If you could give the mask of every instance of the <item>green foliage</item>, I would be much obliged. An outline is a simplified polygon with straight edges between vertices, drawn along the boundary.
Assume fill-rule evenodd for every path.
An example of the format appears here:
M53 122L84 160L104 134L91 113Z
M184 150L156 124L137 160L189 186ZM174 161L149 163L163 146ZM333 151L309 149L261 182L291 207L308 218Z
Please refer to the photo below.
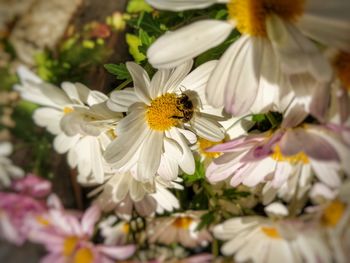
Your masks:
M130 13L150 12L153 10L151 6L146 3L145 0L130 0L127 6L127 12Z
M146 59L146 55L141 52L140 53L139 47L143 45L142 44L141 40L138 36L131 34L126 34L126 41L129 47L129 52L133 57L136 63L137 61L137 63L141 62Z
M229 200L236 200L242 198L247 197L251 194L249 192L241 191L236 190L238 189L232 188L228 188L230 189L225 189L223 193L223 197Z
M115 75L118 80L131 80L131 76L125 64L123 63L119 63L121 64L105 64L104 66L107 71L112 74Z
M196 170L195 168L195 173L191 175L187 174L183 174L183 176L182 176L184 180L185 184L191 184L195 182L200 181L205 179L205 168L203 163L199 160L195 160Z
M4 68L0 68L0 90L5 91L10 91L12 88L14 84L18 82L17 76L15 74L11 74L8 68L6 67L2 67Z
M76 81L83 81L91 67L99 65L108 57L111 52L105 45L103 39L91 40L83 40L76 36L64 41L57 50L55 54L48 50L40 53L36 54L35 59L38 75L44 80L51 83L58 84L65 80Z

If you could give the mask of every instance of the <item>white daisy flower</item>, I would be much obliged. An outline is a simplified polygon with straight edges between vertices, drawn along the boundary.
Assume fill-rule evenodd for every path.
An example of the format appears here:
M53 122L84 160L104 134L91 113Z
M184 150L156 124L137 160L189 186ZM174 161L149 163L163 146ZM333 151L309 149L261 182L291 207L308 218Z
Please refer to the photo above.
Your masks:
M98 195L95 200L95 203L100 206L102 210L110 212L113 211L118 215L126 219L130 219L134 208L140 216L150 216L156 212L160 214L166 211L169 212L179 208L180 204L176 197L167 189L173 188L182 189L182 186L176 182L166 181L159 177L155 177L153 183L143 183L134 179L134 174L136 173L135 168L133 170L126 172L116 172L107 180L105 184L100 186L89 194L90 197Z
M249 217L239 217L227 220L222 224L216 226L213 231L216 238L226 241L220 250L225 256L234 255L235 262L245 262L250 260L254 262L331 262L331 252L327 245L327 241L322 234L322 230L313 224L309 226L299 221L275 220L257 216L251 216Z
M21 84L14 87L20 93L23 99L30 101L43 106L35 110L33 117L36 124L47 129L48 131L56 136L53 143L56 151L62 154L68 152L68 163L73 168L77 167L79 175L78 179L83 182L89 181L91 177L101 183L104 181L104 175L105 171L110 171L110 167L105 161L102 155L102 151L111 140L114 135L111 129L121 117L121 115L110 111L105 105L108 98L107 96L97 91L92 91L82 84L66 82L62 83L62 89L44 82L34 74L24 67L21 67L17 70L21 80Z
M229 47L221 58L208 83L207 92L209 102L214 106L225 105L226 110L235 115L241 115L253 110L261 110L273 102L283 110L285 102L280 100L290 93L291 88L298 97L306 93L305 87L308 87L308 93L317 96L320 91L319 84L314 79L320 82L327 82L331 81L332 71L330 65L320 52L318 48L309 38L330 46L345 50L350 50L350 19L348 15L350 5L347 0L336 0L326 4L319 0L274 1L266 0L216 0L201 1L147 0L151 5L158 8L177 11L195 8L202 8L217 3L227 3L228 21L206 20L195 22L174 32L170 32L159 38L150 48L147 55L151 64L158 68L168 68L176 66L223 42L236 27L243 35ZM288 75L301 74L307 73L312 76L297 75L297 79L290 79Z
M137 162L137 181L151 181L157 172L167 180L175 179L178 174L178 167L188 174L193 174L195 167L193 155L188 145L196 142L196 135L212 141L221 141L224 137L224 132L218 121L224 119L216 114L218 110L208 105L204 95L204 87L212 70L216 64L216 60L202 65L188 75L194 62L190 61L174 69L159 70L150 81L147 73L138 65L132 62L126 63L134 82L134 89L129 88L121 91L113 92L107 104L111 110L119 112L128 112L127 116L120 121L116 128L117 137L107 148L104 156L108 162L118 169L123 167L127 170ZM164 172L158 171L163 168Z
M16 179L16 178L20 178L24 175L24 171L20 168L14 165L10 159L8 157L12 154L13 150L13 145L9 142L0 142L0 185L5 187L9 187L11 184L11 178Z
M185 247L194 248L200 246L207 246L208 242L212 240L212 238L208 230L204 229L197 231L196 229L200 221L200 217L203 213L199 211L188 211L185 213L181 213L173 214L169 217L162 217L152 220L148 226L147 232L149 243L155 243L155 242L167 245L170 245L174 243L179 243Z
M105 219L100 222L98 227L102 236L104 239L104 244L109 245L124 245L127 243L130 230L130 223L126 221L118 221L117 217L113 215L110 215Z
M350 241L349 237L350 233L349 229L350 227L350 181L346 180L336 192L325 185L319 185L313 189L314 195L313 201L319 203L315 206L307 207L306 211L314 215L319 221L326 233L335 258L335 262L346 262L349 254Z

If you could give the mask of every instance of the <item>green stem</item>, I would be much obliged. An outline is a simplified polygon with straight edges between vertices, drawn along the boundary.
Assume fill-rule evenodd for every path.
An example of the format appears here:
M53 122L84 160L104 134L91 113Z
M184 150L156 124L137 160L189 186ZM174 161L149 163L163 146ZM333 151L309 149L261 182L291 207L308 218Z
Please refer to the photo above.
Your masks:
M126 86L132 82L132 79L128 79L126 80L118 86L115 90L121 90L126 87Z
M274 116L271 112L268 112L266 115L267 119L268 119L272 126L272 127L276 127L278 124L278 122Z

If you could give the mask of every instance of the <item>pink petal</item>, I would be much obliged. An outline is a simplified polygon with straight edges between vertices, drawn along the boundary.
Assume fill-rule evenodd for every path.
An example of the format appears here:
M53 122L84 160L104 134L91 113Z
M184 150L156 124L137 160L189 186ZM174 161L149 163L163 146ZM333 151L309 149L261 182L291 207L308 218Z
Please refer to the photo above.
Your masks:
M92 205L84 214L82 219L81 224L84 233L85 231L90 237L93 233L96 222L98 221L101 216L101 212L100 208L96 205Z
M298 128L293 130L288 130L280 142L280 146L282 154L286 156L290 156L295 155L301 152L303 152L307 155L314 159L319 160L329 161L334 160L339 161L339 157L337 153L333 147L327 141L316 135L308 133L304 128Z
M98 250L102 253L114 259L118 259L122 260L127 258L134 254L136 248L134 245L120 246L114 246L100 245L102 246L98 246Z

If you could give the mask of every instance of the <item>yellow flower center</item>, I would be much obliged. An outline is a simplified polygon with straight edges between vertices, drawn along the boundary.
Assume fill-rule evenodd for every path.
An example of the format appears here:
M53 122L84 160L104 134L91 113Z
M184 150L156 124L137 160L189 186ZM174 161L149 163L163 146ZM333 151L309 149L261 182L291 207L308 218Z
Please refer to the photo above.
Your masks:
M74 111L74 109L70 107L64 107L63 112L65 115L70 113Z
M177 227L175 228L188 229L191 224L193 221L193 219L189 217L179 217L173 222L173 226Z
M147 110L146 116L149 127L154 130L159 131L165 131L179 124L180 120L182 120L184 116L184 112L181 109L179 102L179 98L173 93L167 93L167 94L160 96L153 100Z
M340 201L339 200L335 200L324 209L323 213L322 218L321 217L322 222L325 226L332 227L336 226L342 217L345 211L346 207L346 205Z
M75 253L73 263L89 263L93 262L94 257L92 251L90 249L86 248L81 248Z
M280 162L288 162L292 164L302 163L303 164L307 164L309 163L309 159L308 157L304 152L300 152L292 156L284 156L281 151L279 146L277 145L274 149L274 151L270 158L272 158L277 161Z
M208 152L206 151L207 149L216 145L222 143L222 141L218 142L214 142L207 140L203 138L199 138L197 142L197 144L199 148L199 153L203 156L209 158L216 158L220 156L222 154L219 152Z
M281 239L281 236L279 232L276 228L272 227L261 227L261 231L266 235L271 238L276 239Z
M340 52L335 59L333 63L337 74L344 87L350 90L350 53Z
M228 4L228 8L229 18L235 21L238 30L242 33L248 34L252 36L257 36L262 37L266 36L266 24L265 26L266 17L272 14L278 15L286 21L295 22L298 17L303 14L304 0L231 0Z
M70 237L69 237L64 240L63 249L63 254L64 256L68 256L72 255L79 241L78 237L72 236Z

